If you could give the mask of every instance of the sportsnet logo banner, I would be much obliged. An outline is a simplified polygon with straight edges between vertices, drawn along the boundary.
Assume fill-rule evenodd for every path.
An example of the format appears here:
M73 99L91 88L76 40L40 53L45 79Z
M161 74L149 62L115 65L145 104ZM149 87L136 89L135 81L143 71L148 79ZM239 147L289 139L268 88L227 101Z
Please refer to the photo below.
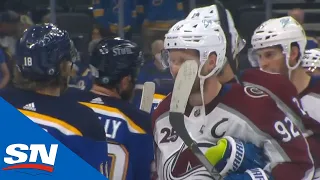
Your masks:
M0 99L0 111L1 115L0 120L0 179L3 180L41 180L72 179L85 179L106 180L106 178L96 170L79 157L57 140L43 130L37 125L30 120L1 98Z

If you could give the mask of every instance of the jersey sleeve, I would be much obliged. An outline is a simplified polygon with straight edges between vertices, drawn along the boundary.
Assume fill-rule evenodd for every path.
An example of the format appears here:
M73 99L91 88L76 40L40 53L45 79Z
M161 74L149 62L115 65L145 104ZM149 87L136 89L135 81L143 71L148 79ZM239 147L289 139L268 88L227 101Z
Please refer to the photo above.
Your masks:
M78 129L79 134L67 136L62 136L58 137L63 143L84 160L93 167L105 175L106 166L108 158L108 148L104 129L100 122L97 115L91 109L77 103L75 104L73 109L78 112L69 112L74 116L68 118L74 118L69 121L74 127Z
M72 151L94 168L107 177L107 168L108 155L107 142L105 141L96 141L92 139L80 136L69 136L65 137L63 136L57 137L58 134L55 135L55 137L64 144ZM53 134L55 133L50 133Z
M163 100L154 111L152 114L152 132L154 133L156 127L156 123L157 119L161 116L166 112L169 111L170 104L171 98L171 92L168 96L163 99ZM154 166L155 164L154 170L152 173L152 180L156 180L158 178L157 169L157 157L159 153L159 149L156 142L154 141L153 140L154 150ZM155 136L155 134L152 135Z
M311 180L314 172L313 160L310 153L308 144L300 131L289 118L285 117L285 115L273 106L274 108L267 109L272 112L265 116L266 118L263 124L260 125L260 128L267 134L269 134L265 136L271 136L268 141L265 141L263 145L266 155L270 158L270 163L267 167L271 173L275 180L289 179L294 180L300 180L309 177Z
M133 170L135 179L144 180L149 180L151 175L151 165L154 158L153 139L152 135L148 134L131 134L130 136L129 149L130 153L130 157L134 163L139 165L132 167L134 168Z
M138 111L136 116L134 116L130 117L142 128L143 128L146 133L135 133L131 132L129 135L128 148L130 155L130 160L136 166L133 166L134 179L145 180L149 180L151 175L151 165L154 158L153 139L153 137L151 133L151 117L149 114L142 112ZM144 125L141 124L145 121ZM136 121L135 121L136 119L140 119Z

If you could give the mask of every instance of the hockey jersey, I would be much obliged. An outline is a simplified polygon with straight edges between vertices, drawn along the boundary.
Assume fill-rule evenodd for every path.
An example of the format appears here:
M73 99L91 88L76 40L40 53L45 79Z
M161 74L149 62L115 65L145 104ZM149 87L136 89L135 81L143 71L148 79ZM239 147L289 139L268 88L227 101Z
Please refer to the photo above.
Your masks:
M151 163L154 158L153 149L153 138L151 132L151 119L150 115L134 107L127 102L116 98L98 95L90 92L81 91L73 88L71 89L65 94L69 99L76 100L81 104L93 109L96 113L105 129L106 135L108 141L109 159L110 157L109 166L109 180L146 180L150 179L151 169Z
M105 171L108 158L107 144L103 127L100 123L98 118L92 110L75 102L70 101L61 97L48 96L29 91L13 88L9 88L0 91L0 96L26 116L58 140L75 153L89 164L102 173L107 175L107 172Z
M165 97L172 91L173 87L173 81L172 76L169 71L170 70L163 71L159 71L152 61L150 61L143 65L141 69L137 79L134 96L132 101L134 105L139 109L140 105L142 93L143 84L146 82L154 82L155 84L155 92L153 100L153 103L151 111L152 112Z
M320 123L316 122L314 117L310 118L306 113L304 108L302 106L298 96L298 93L295 87L288 78L280 74L272 74L262 71L258 69L249 69L241 73L241 78L243 81L252 83L264 87L274 93L282 102L289 107L288 117L290 113L303 118L303 122L299 122L299 120L297 120L296 124L301 130L308 129L312 130L315 133L320 134ZM298 118L294 117L293 120Z
M316 121L316 119L309 114L305 112L306 110L301 103L299 98L298 93L295 87L288 78L280 74L272 74L255 69L249 69L242 72L241 80L248 82L264 87L269 90L277 96L282 102L277 101L279 108L286 106L288 107L281 110L286 113L286 114L299 128L305 135L309 144L310 150L314 158L316 166L320 166L320 152L317 150L320 149L320 139L316 137L320 135L320 123Z
M275 180L289 179L291 180L312 179L314 171L313 161L310 154L307 142L298 129L276 106L275 102L266 94L262 91L252 86L247 86L243 87L238 84L230 84L228 85L223 85L218 96L205 107L205 111L201 106L197 107L192 107L188 105L185 112L185 125L191 137L197 142L200 149L205 152L207 148L213 146L218 140L224 136L229 136L241 139L246 142L250 142L264 149L265 154L271 162L263 169L270 172ZM177 134L170 124L168 114L171 99L171 95L162 101L153 114L153 130L156 146L156 161L159 179L165 180L180 179L212 179L207 171L186 146ZM200 129L204 130L201 133Z
M111 32L116 33L117 33L118 29L119 15L119 0L93 0L93 13L94 17L98 23L104 26L105 28L110 29ZM135 8L135 1L129 0L124 0L124 31L128 31L135 23L136 13Z
M304 91L299 94L300 99L301 99L302 106L307 113L316 120L320 123L320 76L312 76L310 82L308 86Z

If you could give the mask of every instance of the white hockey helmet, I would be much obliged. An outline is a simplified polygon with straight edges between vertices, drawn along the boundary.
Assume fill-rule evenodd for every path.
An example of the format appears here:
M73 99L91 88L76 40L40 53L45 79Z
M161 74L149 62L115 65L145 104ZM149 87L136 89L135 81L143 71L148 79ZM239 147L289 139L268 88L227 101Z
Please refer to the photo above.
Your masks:
M307 42L305 32L302 26L293 18L289 16L284 17L271 19L263 23L255 30L251 40L252 45L254 50L257 50L263 48L279 45L283 48L283 52L286 57L286 64L290 71L291 70L296 69L299 65L303 56ZM291 48L291 44L295 42L299 45L300 53L300 57L297 64L291 67L289 63L289 60Z
M198 51L200 56L200 64L198 74L199 77L204 79L217 73L221 71L226 61L225 55L226 53L226 41L224 33L220 26L212 21L204 20L181 20L174 25L168 32L165 36L164 47L167 52L171 49L193 49ZM204 76L200 74L202 68L211 53L216 53L217 57L216 66L208 75ZM170 64L169 56L166 56L164 60Z
M320 49L316 48L314 49L306 50L304 56L302 57L302 61L301 66L308 69L309 71L313 72L315 69L320 68Z
M217 7L216 5L212 5L210 6L209 6L193 9L186 18L186 19L203 20L201 19L211 20L219 24L220 26L220 19ZM238 32L235 26L234 21L230 12L228 11L230 10L226 10L228 24L229 26L229 31L231 35L231 38L233 58L235 58L238 53L245 47L246 43L246 41L240 37Z

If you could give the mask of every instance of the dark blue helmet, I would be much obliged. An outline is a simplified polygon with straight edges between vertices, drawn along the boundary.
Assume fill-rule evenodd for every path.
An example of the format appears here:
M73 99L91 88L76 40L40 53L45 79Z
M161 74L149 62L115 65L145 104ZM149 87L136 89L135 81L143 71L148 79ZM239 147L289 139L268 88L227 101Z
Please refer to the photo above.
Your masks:
M50 80L59 76L60 72L60 66L61 62L69 60L70 61L75 60L76 51L72 42L67 32L58 28L52 24L46 24L42 25L35 25L27 29L24 33L17 46L17 59L16 64L23 77L32 80L39 81L43 81Z
M132 79L135 80L142 64L143 64L143 55L140 49L137 44L128 40L124 40L119 38L115 38L113 39L104 39L99 42L95 47L91 55L90 63L98 70L99 77L97 79L96 83L103 85L108 85L113 86L120 82L121 79L126 76L131 75Z

